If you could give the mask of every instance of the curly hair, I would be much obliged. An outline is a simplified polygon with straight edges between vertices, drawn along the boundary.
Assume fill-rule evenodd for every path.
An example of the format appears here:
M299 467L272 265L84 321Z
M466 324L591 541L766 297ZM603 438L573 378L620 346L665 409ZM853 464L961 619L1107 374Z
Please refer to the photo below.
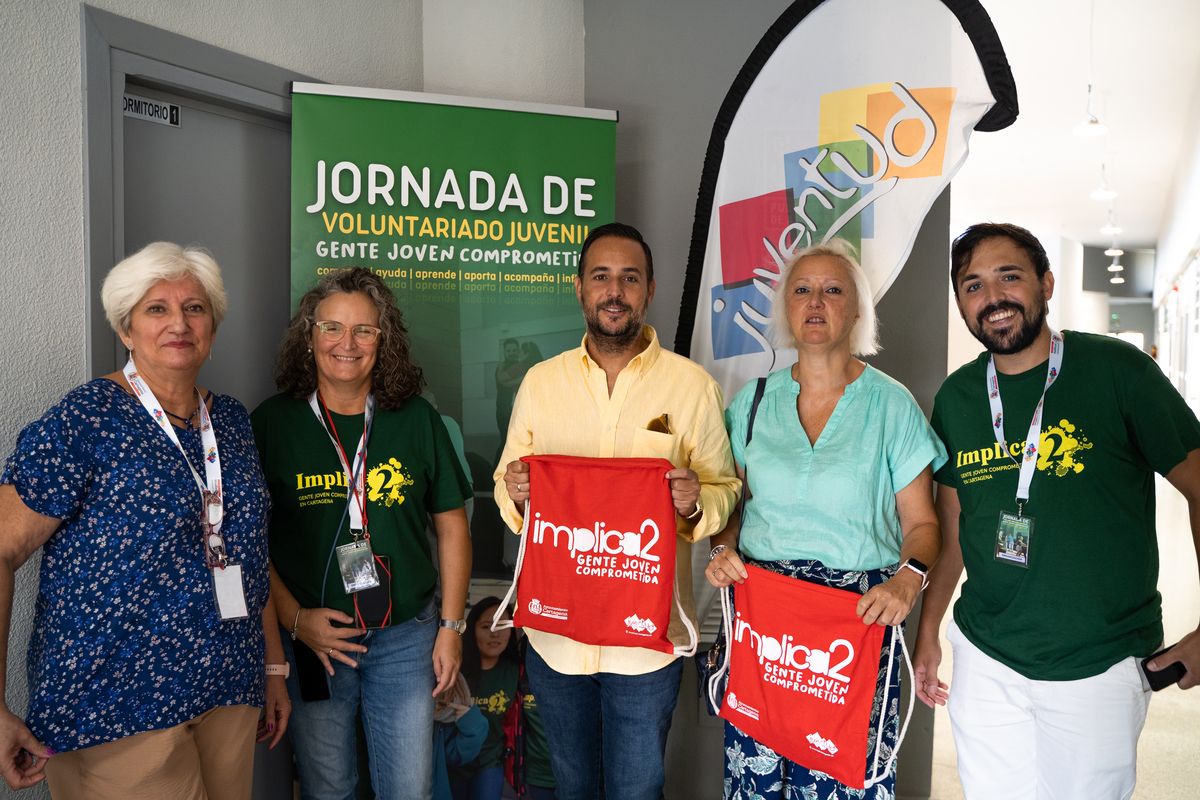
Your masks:
M403 317L392 293L379 277L368 269L357 267L332 273L324 277L303 296L284 336L275 375L278 390L305 400L318 387L315 362L311 349L311 333L316 309L320 302L334 294L361 292L372 301L379 313L380 334L375 363L371 373L372 388L378 407L385 410L399 409L407 399L420 393L425 384L422 370L412 361L409 340Z

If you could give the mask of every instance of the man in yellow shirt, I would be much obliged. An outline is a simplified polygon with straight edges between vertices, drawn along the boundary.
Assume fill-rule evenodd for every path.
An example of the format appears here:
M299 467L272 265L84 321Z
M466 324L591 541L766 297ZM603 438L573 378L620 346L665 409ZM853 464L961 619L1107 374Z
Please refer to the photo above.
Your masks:
M661 348L655 330L644 322L655 288L651 250L635 227L613 222L593 230L582 246L575 286L588 328L581 346L531 367L517 393L503 453L495 474L495 499L508 526L518 532L529 491L528 465L518 460L528 454L552 454L597 457L664 457L675 466L668 474L677 515L676 589L685 613L695 621L690 545L722 530L740 491L723 422L723 404L719 385L696 363ZM599 796L601 769L606 796L626 800L661 798L664 779L663 756L682 671L682 658L645 648L593 646L543 631L529 630L527 671L544 720L559 800L591 800ZM686 626L674 610L668 634L675 645L687 644Z

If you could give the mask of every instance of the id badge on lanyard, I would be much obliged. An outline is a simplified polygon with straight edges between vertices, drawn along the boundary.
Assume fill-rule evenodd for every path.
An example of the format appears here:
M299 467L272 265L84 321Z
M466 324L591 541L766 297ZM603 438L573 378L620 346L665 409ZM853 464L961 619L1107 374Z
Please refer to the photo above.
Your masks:
M149 386L139 375L131 355L122 371L131 389L149 415L180 452L201 494L200 528L202 549L206 566L210 571L217 610L222 620L242 619L248 616L241 565L228 554L222 532L223 518L223 502L220 457L213 424L205 403L197 389L197 395L202 448L204 453L205 478L201 479L184 450L174 429Z
M365 466L368 441L373 420L374 396L368 394L364 414L364 430L357 447L352 468L341 443L331 417L327 419L328 412L315 390L309 398L310 407L332 442L347 480L347 513L349 518L352 541L337 547L335 552L344 589L348 595L380 586L375 557L371 548L366 511Z
M998 562L1029 568L1031 543L1035 519L1024 513L1024 506L1029 500L1032 478L1035 471L1040 443L1041 422L1046 394L1061 372L1064 348L1062 334L1051 329L1051 341L1046 380L1040 399L1035 407L1019 463L1010 451L1004 435L1004 417L998 379L993 356L989 357L986 381L995 438L1001 449L1019 468L1018 484L1015 503L1017 511L1004 510L1000 511L994 546L994 557Z

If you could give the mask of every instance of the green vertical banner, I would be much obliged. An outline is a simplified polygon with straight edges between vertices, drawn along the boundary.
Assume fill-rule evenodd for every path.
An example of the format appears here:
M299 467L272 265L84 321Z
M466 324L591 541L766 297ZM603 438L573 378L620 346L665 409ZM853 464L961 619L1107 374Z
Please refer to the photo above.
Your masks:
M504 555L504 526L491 499L491 473L497 463L517 387L530 365L579 344L583 327L573 285L580 245L591 228L614 219L616 112L300 83L295 83L292 98L291 306L326 272L357 265L374 270L393 291L408 323L414 355L428 382L427 398L435 403L457 445L477 496L471 511L477 575L504 575L514 554Z

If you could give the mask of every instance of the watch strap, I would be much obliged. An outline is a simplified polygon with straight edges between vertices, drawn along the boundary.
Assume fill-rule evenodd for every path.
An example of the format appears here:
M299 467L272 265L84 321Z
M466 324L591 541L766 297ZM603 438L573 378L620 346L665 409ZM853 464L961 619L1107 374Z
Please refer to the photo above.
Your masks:
M914 572L920 576L922 581L921 588L922 592L927 587L929 582L928 573L929 569L923 562L910 558L901 563L900 569L908 569Z

